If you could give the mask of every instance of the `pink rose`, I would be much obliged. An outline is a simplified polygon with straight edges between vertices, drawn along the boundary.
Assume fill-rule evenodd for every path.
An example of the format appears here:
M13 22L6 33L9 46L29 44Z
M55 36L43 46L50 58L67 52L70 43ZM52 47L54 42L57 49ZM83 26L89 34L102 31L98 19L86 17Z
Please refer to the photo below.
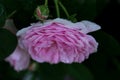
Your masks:
M95 31L101 28L97 24L87 21L83 21L75 23L73 23L69 21L63 19L57 18L53 20L48 20L44 23L43 24L39 22L33 24L27 28L21 29L23 30L18 31L17 35L19 38L19 43L20 47L28 51L28 52L33 60L34 60L41 63L43 62L47 62L53 64L60 63L58 62L69 63L76 62L80 63L89 57L90 54L96 52L97 50L98 44L95 39L91 36L86 33L90 32Z
M12 66L13 66L16 71L20 71L28 68L30 60L30 58L29 54L18 46L12 54L5 59L5 61L9 62L11 65Z

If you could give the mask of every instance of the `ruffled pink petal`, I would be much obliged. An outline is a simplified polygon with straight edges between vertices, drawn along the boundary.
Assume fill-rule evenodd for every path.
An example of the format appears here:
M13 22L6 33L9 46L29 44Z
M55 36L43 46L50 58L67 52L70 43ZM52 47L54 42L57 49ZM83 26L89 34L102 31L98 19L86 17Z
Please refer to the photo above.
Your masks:
M71 63L76 62L80 63L84 61L86 59L88 59L89 55L97 51L98 44L95 39L91 36L86 33L91 32L99 29L101 28L97 25L91 22L82 21L82 22L73 23L70 21L63 19L57 18L53 20L48 20L44 23L43 24L38 22L31 25L31 28L27 29L20 30L18 33L19 41L19 45L20 45L22 49L26 49L26 50L30 55L32 59L36 61L41 63L46 62L53 64L56 64L60 62L67 63Z

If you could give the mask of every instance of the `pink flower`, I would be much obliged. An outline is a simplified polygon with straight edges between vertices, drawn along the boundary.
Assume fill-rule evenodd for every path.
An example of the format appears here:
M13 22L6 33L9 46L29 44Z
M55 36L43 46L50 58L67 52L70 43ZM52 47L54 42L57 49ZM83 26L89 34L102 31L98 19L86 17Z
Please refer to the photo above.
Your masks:
M43 62L47 62L53 64L60 63L58 62L69 63L76 62L80 63L89 57L90 54L96 52L97 50L98 44L95 39L91 36L86 33L90 32L95 31L101 28L97 24L87 21L85 21L74 23L71 22L63 19L57 18L58 19L50 20L49 20L44 23L43 24L39 22L33 24L27 28L21 29L23 30L18 31L17 35L19 38L19 43L20 47L27 50L33 60L34 60L41 63Z
M28 53L26 53L26 51L22 49L18 46L15 50L10 56L5 59L5 61L9 62L11 65L12 66L13 66L16 71L20 71L28 68L30 60L30 57Z

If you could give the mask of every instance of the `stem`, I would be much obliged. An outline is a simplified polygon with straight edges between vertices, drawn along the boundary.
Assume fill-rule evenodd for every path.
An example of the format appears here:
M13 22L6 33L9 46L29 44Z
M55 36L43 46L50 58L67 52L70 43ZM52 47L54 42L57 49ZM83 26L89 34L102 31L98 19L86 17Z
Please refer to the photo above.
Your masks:
M9 15L8 16L7 18L9 18L13 16L17 11L16 10L14 11Z
M45 0L45 6L49 5L48 4L48 0Z
M69 14L67 10L63 4L59 1L59 4L65 13L67 17L68 18L69 18Z
M54 0L55 5L56 9L57 17L60 17L60 12L58 4L58 0Z

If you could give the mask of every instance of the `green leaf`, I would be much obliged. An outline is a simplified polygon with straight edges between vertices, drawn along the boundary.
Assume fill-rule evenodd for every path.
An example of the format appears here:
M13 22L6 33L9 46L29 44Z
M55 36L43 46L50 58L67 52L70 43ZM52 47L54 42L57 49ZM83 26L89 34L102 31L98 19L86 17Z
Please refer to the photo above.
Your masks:
M15 48L17 43L17 39L15 35L14 35L9 31L5 29L0 29L0 61L4 59L4 58L8 56L13 52Z
M67 65L67 68L65 68L69 71L67 71L68 75L71 75L69 76L73 77L73 79L78 80L93 80L94 78L91 72L87 67L82 64L79 64L75 63L73 64Z
M0 27L3 27L5 23L6 17L5 9L4 9L3 5L0 4Z

